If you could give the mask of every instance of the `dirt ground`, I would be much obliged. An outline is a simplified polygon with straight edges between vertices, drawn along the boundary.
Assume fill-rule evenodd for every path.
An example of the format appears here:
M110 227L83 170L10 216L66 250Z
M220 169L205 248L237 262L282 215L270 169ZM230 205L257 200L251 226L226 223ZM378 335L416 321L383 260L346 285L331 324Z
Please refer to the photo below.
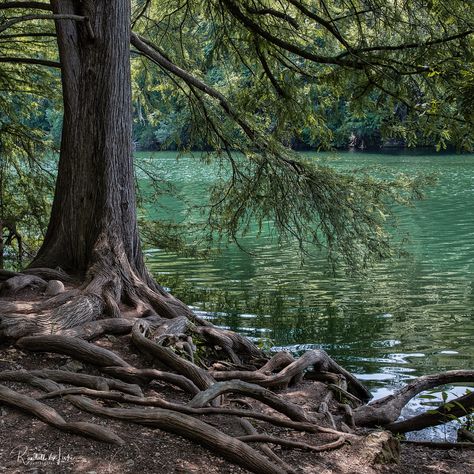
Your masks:
M4 405L0 405L0 473L36 474L77 473L91 474L114 473L199 473L212 474L243 473L247 471L224 460L207 449L178 436L155 429L106 418L94 417L78 410L61 398L46 401L69 421L89 421L111 428L126 441L126 445L119 448L60 431L21 411ZM297 472L322 474L383 473L405 474L414 473L474 473L474 451L446 451L408 446L402 447L400 464L396 465L368 465L357 446L345 446L338 450L322 453L313 453L278 447L273 450L291 466L297 467ZM25 353L5 344L0 346L0 370L12 370L54 368L93 373L95 369L91 366L84 366L64 356L48 354ZM143 366L147 364L140 354L136 353L125 340L128 336L118 338L112 337L103 339L99 344L117 351L124 357ZM214 416L205 420L231 434L243 434L239 424L223 417ZM183 402L181 393L156 383L146 395L157 395ZM4 383L11 388L33 396L41 395L40 391L20 384ZM293 433L294 439L320 444L328 441L318 435L317 441L309 434ZM288 393L297 403L299 393ZM306 404L311 402L300 398L299 403Z

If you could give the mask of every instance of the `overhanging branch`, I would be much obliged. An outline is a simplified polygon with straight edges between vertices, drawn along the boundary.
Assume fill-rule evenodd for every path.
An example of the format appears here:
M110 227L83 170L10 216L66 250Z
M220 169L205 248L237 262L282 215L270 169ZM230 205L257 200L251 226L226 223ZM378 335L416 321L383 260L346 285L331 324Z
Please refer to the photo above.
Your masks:
M23 2L6 2L0 5L0 10L25 8L26 9L37 9L41 10L52 11L52 7L49 3L35 2L34 1L30 2Z
M188 85L192 86L218 101L220 105L224 110L243 130L251 140L255 140L256 134L252 129L239 115L230 105L225 96L199 79L170 61L158 48L158 47L144 38L132 32L131 37L131 44L138 50L143 53L146 57L174 75L185 81Z
M366 67L366 65L357 61L348 61L337 57L327 56L323 56L315 54L287 41L283 40L266 30L242 12L237 3L232 0L221 0L221 2L234 18L238 20L245 28L270 42L270 43L283 49L315 63L322 64L328 64L346 66L356 69L362 69Z
M0 57L0 63L24 64L28 64L39 65L56 68L61 68L61 64L58 62L48 60L33 58L9 57Z
M368 47L344 52L338 55L337 58L341 59L350 54L357 54L369 52L380 51L400 51L400 50L421 48L434 45L446 43L452 41L466 37L474 33L474 30L468 30L458 34L423 42L415 43L406 43L397 45L377 46Z
M25 38L36 37L40 38L45 37L52 37L56 38L56 33L52 32L36 32L32 33L22 33L14 34L0 35L0 40L7 39Z
M299 24L294 18L287 14L279 11L272 8L261 8L259 9L247 7L247 11L252 14L263 15L268 15L276 17L284 20L291 24L295 29L299 29Z
M8 20L2 25L0 25L0 33L1 33L16 24L27 21L40 20L63 20L82 21L86 23L86 26L90 24L87 17L78 15L68 14L32 14L19 17L12 18Z

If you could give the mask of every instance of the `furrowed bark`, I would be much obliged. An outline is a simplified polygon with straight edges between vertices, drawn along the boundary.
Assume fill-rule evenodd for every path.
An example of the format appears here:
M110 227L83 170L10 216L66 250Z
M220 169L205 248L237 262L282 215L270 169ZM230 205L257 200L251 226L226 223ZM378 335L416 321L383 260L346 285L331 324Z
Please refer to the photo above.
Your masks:
M116 390L139 397L143 397L143 393L141 389L138 385L125 383L119 380L104 377L100 377L91 375L60 370L46 369L41 370L21 371L4 371L0 372L0 381L11 381L31 384L39 379L46 379L51 381L99 390ZM57 390L58 386L54 386L45 389L50 390ZM43 390L44 385L40 386Z
M194 408L203 407L219 396L229 392L242 394L258 400L276 410L284 414L294 421L309 422L309 418L302 408L290 402L284 400L268 390L259 386L238 380L214 383L211 387L195 396L188 405Z

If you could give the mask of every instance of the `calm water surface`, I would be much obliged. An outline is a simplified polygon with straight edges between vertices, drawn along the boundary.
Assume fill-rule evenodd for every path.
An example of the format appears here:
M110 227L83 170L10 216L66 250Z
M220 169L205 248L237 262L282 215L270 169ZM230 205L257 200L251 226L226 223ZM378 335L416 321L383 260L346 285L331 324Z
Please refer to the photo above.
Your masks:
M255 233L242 238L242 244L251 254L230 245L207 261L177 256L173 253L152 249L147 252L149 266L159 280L171 288L172 292L216 324L240 332L276 349L288 349L297 353L312 348L324 348L333 358L368 384L375 396L383 395L416 376L451 369L474 368L474 219L474 155L438 155L418 153L342 153L334 160L331 155L321 155L325 163L343 170L381 165L390 173L438 173L439 181L415 207L400 209L399 233L410 238L406 247L410 255L394 262L379 264L365 277L332 276L322 255L315 255L302 266L295 244L279 248L270 230L258 239ZM150 156L141 154L140 158L152 163L161 176L175 186L177 197L160 199L159 206L148 209L152 216L173 218L177 223L187 218L189 204L204 204L209 186L217 179L217 170L200 164L198 158L184 157L177 161L174 153L157 153Z

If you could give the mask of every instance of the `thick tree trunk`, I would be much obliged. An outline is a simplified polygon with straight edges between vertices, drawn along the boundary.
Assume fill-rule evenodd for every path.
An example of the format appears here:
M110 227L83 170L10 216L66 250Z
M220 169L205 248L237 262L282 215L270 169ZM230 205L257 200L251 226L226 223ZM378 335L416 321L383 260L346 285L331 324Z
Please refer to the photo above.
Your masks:
M3 222L0 218L0 269L3 269L4 265L4 250L3 231Z
M141 277L146 277L137 230L133 167L131 149L131 114L130 45L130 0L82 2L75 0L51 0L55 13L84 15L89 18L91 29L86 28L86 23L60 19L56 26L61 64L64 102L64 120L57 182L51 217L45 241L32 265L34 267L59 267L72 272L85 272L96 258L95 253L100 245L102 252L109 251L128 261L132 269Z
M56 26L62 73L64 116L57 182L51 216L44 243L30 267L34 269L59 267L69 273L76 275L84 282L81 293L66 306L58 308L44 324L53 324L58 330L75 327L96 319L104 314L113 317L121 317L119 305L122 301L136 307L153 309L163 317L192 316L192 312L182 303L157 285L148 273L144 264L137 226L135 188L131 141L132 112L131 106L130 36L131 0L105 1L51 0L52 10L58 14L72 14L84 17L87 21L58 20Z

